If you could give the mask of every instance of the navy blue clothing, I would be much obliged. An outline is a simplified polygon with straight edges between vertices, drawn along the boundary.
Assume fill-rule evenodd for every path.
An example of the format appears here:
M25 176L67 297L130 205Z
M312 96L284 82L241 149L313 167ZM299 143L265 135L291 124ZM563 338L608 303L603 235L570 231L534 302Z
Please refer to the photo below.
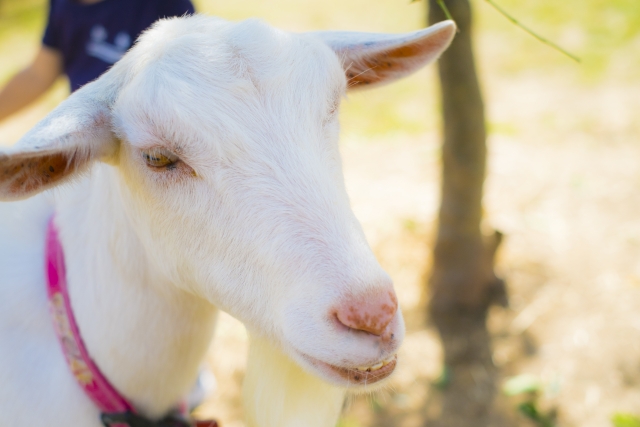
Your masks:
M122 56L142 32L158 19L194 13L194 8L190 0L107 0L87 5L71 0L51 0L48 24L43 37L43 44L61 52L64 63L64 71L69 78L72 91L97 78Z

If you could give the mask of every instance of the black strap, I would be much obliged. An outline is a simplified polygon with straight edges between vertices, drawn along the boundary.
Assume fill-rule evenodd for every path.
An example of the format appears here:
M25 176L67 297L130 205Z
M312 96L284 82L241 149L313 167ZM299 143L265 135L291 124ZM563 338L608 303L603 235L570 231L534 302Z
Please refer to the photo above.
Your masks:
M191 427L190 423L182 417L178 415L170 415L158 421L152 421L135 413L128 412L124 413L101 413L101 420L104 426L109 427L119 424L123 424L132 427Z

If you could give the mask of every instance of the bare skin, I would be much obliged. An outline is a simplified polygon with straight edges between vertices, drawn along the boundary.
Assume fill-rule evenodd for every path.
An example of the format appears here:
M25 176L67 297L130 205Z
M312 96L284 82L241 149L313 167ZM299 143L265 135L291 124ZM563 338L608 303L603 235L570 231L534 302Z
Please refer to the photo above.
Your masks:
M44 46L42 46L29 66L14 76L0 92L0 121L11 115L29 104L47 91L62 73L63 69L63 61L61 53L54 49Z
M63 72L63 59L62 55L58 50L42 45L31 64L23 70L15 75L0 91L0 121L17 112L34 101L46 92ZM80 0L80 3L87 5L98 3L105 0Z

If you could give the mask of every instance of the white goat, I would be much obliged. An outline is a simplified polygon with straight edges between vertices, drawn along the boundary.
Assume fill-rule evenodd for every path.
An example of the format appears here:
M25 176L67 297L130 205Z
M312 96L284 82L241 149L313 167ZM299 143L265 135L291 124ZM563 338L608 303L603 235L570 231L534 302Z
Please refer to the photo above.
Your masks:
M76 92L23 137L17 145L0 152L0 201L27 200L0 204L0 426L98 427L99 413L70 374L51 324L45 287L44 242L48 219L54 214L65 256L70 297L81 333L90 355L111 383L147 418L159 418L173 408L194 382L211 339L217 310L225 310L245 324L252 337L245 391L245 413L249 427L329 427L337 421L346 388L358 389L389 376L396 366L395 354L405 332L390 278L377 263L350 208L343 180L338 145L338 104L348 88L393 81L436 59L451 41L456 27L450 21L410 34L390 35L338 32L299 34L284 33L255 20L232 24L212 17L197 16L161 21L143 35L127 55L99 79ZM69 181L55 191L35 194Z

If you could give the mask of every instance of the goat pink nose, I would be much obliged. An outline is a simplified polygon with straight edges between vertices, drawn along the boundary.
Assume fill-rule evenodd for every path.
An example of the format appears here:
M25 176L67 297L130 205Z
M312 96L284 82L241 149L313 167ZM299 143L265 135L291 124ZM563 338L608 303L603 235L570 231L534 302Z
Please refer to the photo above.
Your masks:
M381 292L370 294L365 294L350 298L346 303L341 304L336 313L339 322L351 329L365 331L374 335L382 336L390 323L393 319L398 309L397 299L393 290L389 291L386 290Z

